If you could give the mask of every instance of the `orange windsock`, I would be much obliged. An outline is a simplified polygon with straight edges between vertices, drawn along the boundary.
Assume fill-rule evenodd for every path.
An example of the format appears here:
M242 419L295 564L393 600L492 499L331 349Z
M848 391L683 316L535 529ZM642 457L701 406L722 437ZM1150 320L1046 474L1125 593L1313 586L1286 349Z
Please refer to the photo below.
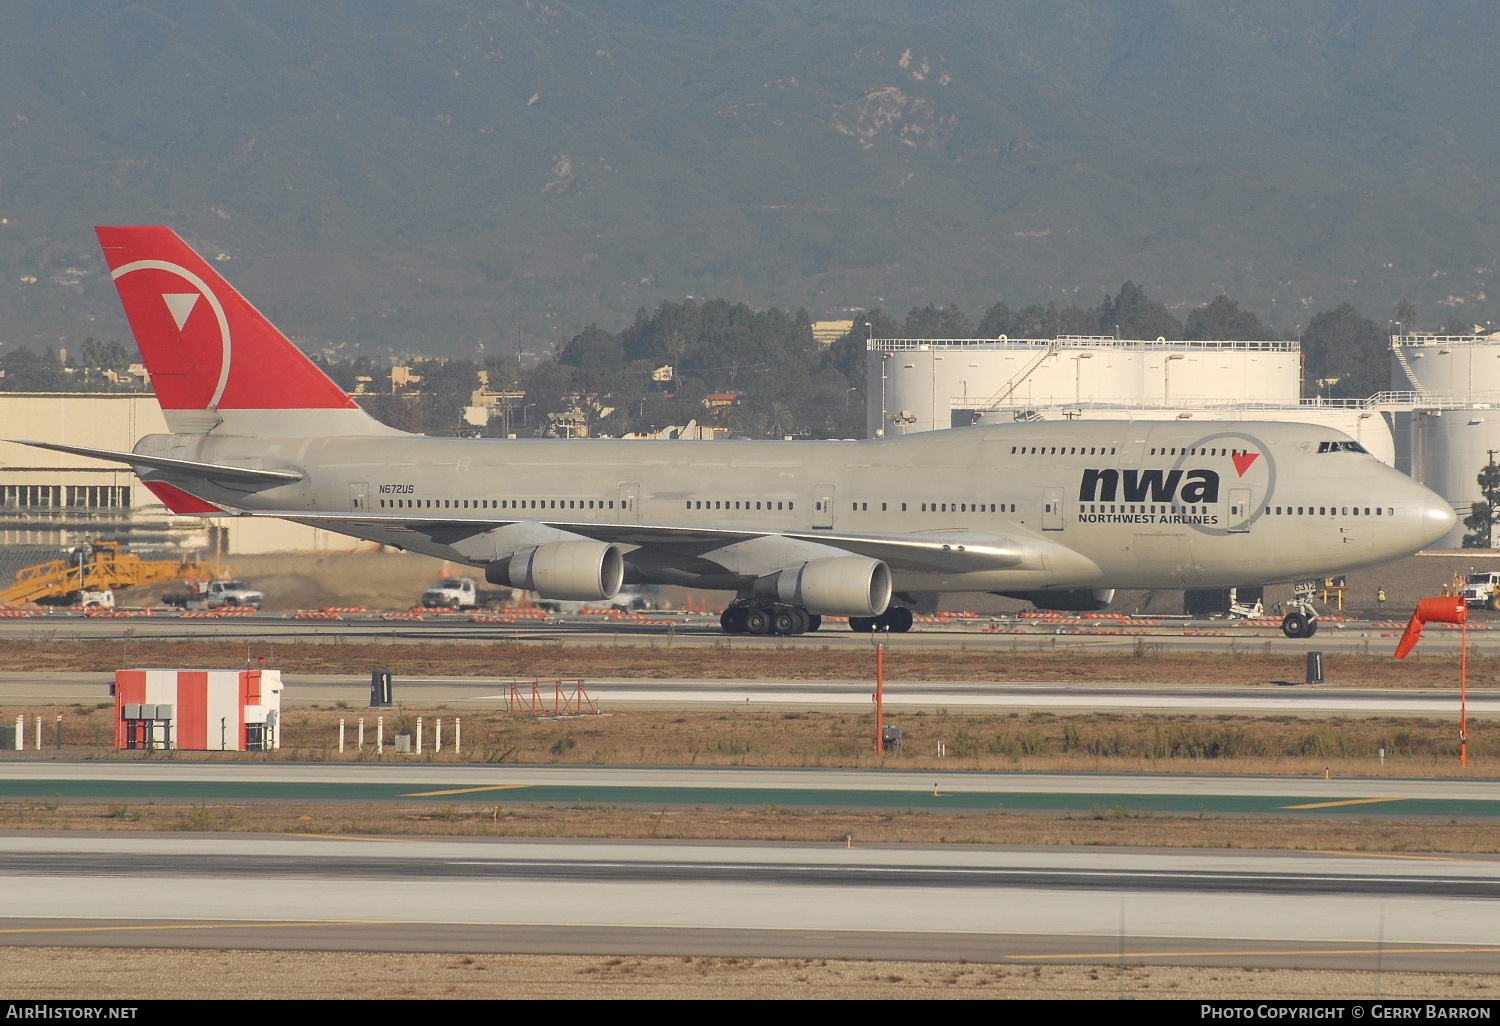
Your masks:
M1425 624L1430 622L1463 624L1467 618L1467 606L1463 597L1439 597L1420 600L1397 647L1395 658L1402 659L1415 647L1420 638Z

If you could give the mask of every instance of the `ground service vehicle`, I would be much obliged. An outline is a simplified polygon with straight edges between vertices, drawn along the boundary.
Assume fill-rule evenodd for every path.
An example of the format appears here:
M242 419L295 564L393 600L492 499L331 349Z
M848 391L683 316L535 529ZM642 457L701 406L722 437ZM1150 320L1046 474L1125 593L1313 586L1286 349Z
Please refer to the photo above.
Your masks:
M670 441L435 438L408 434L373 420L171 230L163 227L100 227L98 236L171 433L143 437L130 453L36 441L28 444L130 465L148 489L181 515L279 517L482 569L486 581L559 601L602 602L632 583L735 590L723 629L793 634L814 628L820 616L847 616L853 629L903 630L924 592L988 592L1025 599L1045 610L1094 610L1108 606L1116 588L1219 588L1307 582L1404 557L1445 536L1457 522L1448 501L1376 459L1338 431L1311 425L1273 422L1111 421L1017 422L854 441ZM1289 636L1310 637L1318 624L1310 603L1300 600L1281 625Z
M468 577L442 579L425 591L421 598L421 606L428 608L470 609L478 605L478 591L475 579Z
M1500 611L1500 572L1468 573L1460 590L1461 595L1469 608L1486 608Z
M162 600L167 604L192 609L247 608L260 609L264 602L264 595L243 582L235 580L214 580L210 581L189 581L187 592L165 595Z

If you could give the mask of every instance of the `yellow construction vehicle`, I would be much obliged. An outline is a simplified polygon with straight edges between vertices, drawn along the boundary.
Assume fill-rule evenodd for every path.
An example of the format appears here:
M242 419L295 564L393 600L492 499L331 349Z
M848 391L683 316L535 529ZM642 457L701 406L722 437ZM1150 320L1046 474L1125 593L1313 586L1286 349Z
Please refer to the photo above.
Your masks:
M231 576L231 570L220 565L193 561L145 560L134 554L122 551L118 541L96 541L76 550L71 557L24 568L18 574L14 584L0 591L0 604L15 605L31 602L55 603L78 599L84 604L112 604L114 589L192 578L214 579ZM107 603L101 596L110 595Z

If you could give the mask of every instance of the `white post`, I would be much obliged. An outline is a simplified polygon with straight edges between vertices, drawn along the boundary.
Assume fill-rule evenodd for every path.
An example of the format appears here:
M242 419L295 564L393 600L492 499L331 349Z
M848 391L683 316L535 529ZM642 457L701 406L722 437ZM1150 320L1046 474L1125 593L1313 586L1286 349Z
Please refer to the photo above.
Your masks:
M42 716L38 715L34 717L35 735L35 750L40 751L42 748Z
M437 718L435 726L434 745L434 750L435 754L440 754L442 746L442 718Z
M461 731L461 719L455 717L454 724L454 752L456 756L460 753Z
M383 716L377 718L377 737L376 744L377 754L383 754Z
M342 717L339 721L338 734L338 752L343 753L345 749L345 721Z
M14 747L16 751L20 751L24 749L24 714L17 716L16 723L15 743Z
M418 717L416 723L416 754L420 755L423 751L423 719Z
M362 716L358 721L357 742L357 750L362 753L364 741L364 720Z

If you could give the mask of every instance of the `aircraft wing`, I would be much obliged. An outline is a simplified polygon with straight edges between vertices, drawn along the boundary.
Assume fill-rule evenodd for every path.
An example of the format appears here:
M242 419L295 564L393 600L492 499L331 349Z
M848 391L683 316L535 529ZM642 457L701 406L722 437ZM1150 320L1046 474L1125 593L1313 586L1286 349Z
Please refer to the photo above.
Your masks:
M300 481L304 475L297 471L248 468L172 458L30 440L12 439L13 443L50 450L163 471L188 474L213 480L255 484L264 487Z
M781 542L780 555L767 546L758 556L747 552L731 561L752 564L766 559L764 573L805 561L791 553L804 549L833 549L881 560L894 571L960 573L991 571L1031 564L1067 563L1075 566L1087 560L1074 551L1015 525L1015 536L969 531L916 532L890 535L839 533L821 530L782 531L751 528L539 519L415 519L411 515L327 513L288 510L284 511L246 511L238 515L271 516L368 537L372 531L419 534L441 544L459 546L492 530L526 525L624 546L627 550L646 549L666 557L687 560L706 559L724 566L728 551L767 542Z

